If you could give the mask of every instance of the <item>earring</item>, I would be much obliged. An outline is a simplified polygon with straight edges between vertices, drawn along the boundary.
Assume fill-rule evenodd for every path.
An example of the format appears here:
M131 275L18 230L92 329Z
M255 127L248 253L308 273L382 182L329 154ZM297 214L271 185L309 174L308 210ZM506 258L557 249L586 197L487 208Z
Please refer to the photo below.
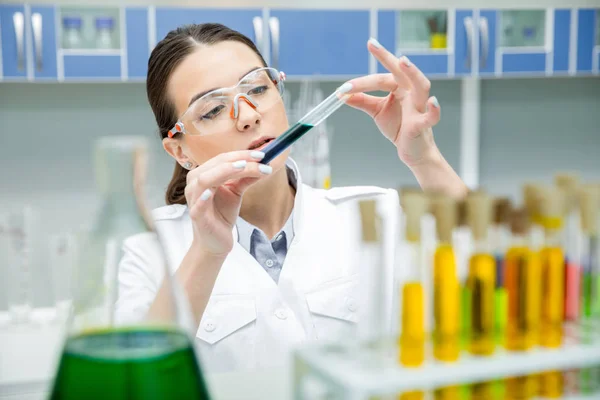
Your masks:
M183 168L188 169L186 170L190 170L191 169L193 165L190 161L184 163Z

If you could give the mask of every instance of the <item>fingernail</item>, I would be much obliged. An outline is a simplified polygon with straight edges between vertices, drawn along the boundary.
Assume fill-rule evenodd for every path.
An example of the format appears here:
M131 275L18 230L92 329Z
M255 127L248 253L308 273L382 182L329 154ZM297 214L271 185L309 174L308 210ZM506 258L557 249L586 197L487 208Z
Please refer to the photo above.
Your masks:
M369 44L370 42L374 47L378 48L382 48L383 46L374 38L370 38L369 40Z
M260 151L253 151L251 154L252 159L261 160L265 157L265 153Z
M438 99L434 96L433 98L432 96L432 103L434 107L438 108L440 107Z
M348 91L352 90L353 86L351 83L347 82L345 83L339 87L337 91L342 94L345 93L350 92Z
M240 160L232 163L233 168L238 169L244 169L247 164L247 161L245 160Z
M201 194L200 199L200 200L205 201L209 199L212 195L213 194L211 190L209 189L207 189Z
M272 167L268 165L260 164L259 166L259 170L262 174L269 175L272 173Z
M411 65L411 63L407 56L402 56L401 59L400 59L402 63L408 67L412 66Z

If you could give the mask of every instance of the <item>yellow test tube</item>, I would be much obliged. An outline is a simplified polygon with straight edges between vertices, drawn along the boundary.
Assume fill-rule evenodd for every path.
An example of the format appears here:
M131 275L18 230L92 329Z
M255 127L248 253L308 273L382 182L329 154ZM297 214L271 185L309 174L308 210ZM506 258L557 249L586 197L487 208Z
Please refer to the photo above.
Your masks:
M441 361L454 362L459 358L460 348L459 338L460 320L460 301L459 284L457 275L455 254L452 245L452 233L457 223L457 203L447 196L439 195L432 198L431 210L436 220L436 229L438 245L434 255L433 277L434 307L433 311L434 321L433 341L435 358Z
M557 349L562 344L564 313L564 253L562 247L562 213L564 205L564 193L556 187L542 187L539 193L539 210L540 222L544 229L545 237L545 242L540 254L542 270L542 298L540 336L540 346ZM563 376L561 371L551 371L540 374L539 384L541 396L548 398L561 398L563 391Z
M545 347L556 348L562 344L562 326L564 319L564 253L562 247L562 213L564 197L562 191L554 187L548 187L541 190L540 213L541 221L545 234L545 243L540 255L542 264L542 295L544 299L542 306L542 314L540 344Z
M434 357L438 360L446 362L455 362L459 359L460 349L460 290L457 272L455 254L452 245L452 234L458 222L458 207L456 201L447 196L441 195L431 196L431 212L434 216L436 221L436 230L438 245L434 255L433 276L433 313L434 317L433 348ZM434 399L439 400L449 400L460 399L461 395L459 386L442 387L434 391Z
M492 355L495 349L495 337L494 332L495 322L494 303L496 265L487 240L488 229L490 225L492 213L492 202L490 196L481 191L469 194L467 201L467 222L471 229L476 248L469 261L469 272L467 280L467 285L471 298L469 309L471 315L469 338L469 351L476 355Z
M511 245L505 256L505 283L508 300L508 309L506 330L505 347L512 351L524 351L532 348L538 342L541 310L541 266L538 253L530 249L529 236L530 219L526 208L512 210L510 220L512 236ZM525 400L536 396L538 380L536 376L520 376L505 379L505 400Z
M409 265L407 265L408 271L408 277L402 285L402 318L400 335L398 339L399 353L399 363L406 367L418 367L422 365L425 359L424 294L421 273L421 219L427 211L428 205L427 197L422 193L414 191L403 191L401 197L402 210L405 216L405 239L407 245ZM398 398L402 400L424 400L424 394L421 390L402 393Z
M522 351L532 348L537 342L539 337L541 305L541 266L538 254L529 247L529 217L525 208L512 211L511 218L512 243L505 257L505 282L508 298L508 315L506 331L505 347L509 350Z

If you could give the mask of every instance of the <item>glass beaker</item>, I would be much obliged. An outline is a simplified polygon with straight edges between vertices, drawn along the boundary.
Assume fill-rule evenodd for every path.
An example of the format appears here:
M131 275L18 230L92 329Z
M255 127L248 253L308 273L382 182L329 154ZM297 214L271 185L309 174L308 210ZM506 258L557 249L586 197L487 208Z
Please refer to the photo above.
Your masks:
M54 400L91 398L122 399L209 399L208 393L193 345L192 336L194 332L189 306L182 290L166 265L166 259L160 239L154 230L143 201L143 184L145 173L147 142L141 137L112 136L100 139L95 146L96 177L101 203L96 222L82 244L73 280L73 314L67 329L68 333L50 396ZM153 240L162 259L157 261L165 268L160 291L163 311L160 316L142 315L130 320L115 319L115 306L117 298L117 285L122 244L126 238L141 238Z

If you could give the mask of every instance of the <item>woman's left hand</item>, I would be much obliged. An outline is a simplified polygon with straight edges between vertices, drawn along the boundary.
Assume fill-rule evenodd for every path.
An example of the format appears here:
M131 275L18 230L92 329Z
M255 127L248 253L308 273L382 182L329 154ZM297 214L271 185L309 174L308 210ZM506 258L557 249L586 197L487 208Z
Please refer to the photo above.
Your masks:
M382 133L395 144L400 159L409 167L415 166L439 156L433 137L432 127L440 121L440 108L437 98L429 96L431 83L420 70L405 57L398 58L384 48L376 40L371 39L368 44L369 50L373 55L390 73L384 74L374 74L350 80L353 95L346 103L351 106L365 112L371 116ZM387 96L381 97L361 93L370 91L382 91L389 92Z

